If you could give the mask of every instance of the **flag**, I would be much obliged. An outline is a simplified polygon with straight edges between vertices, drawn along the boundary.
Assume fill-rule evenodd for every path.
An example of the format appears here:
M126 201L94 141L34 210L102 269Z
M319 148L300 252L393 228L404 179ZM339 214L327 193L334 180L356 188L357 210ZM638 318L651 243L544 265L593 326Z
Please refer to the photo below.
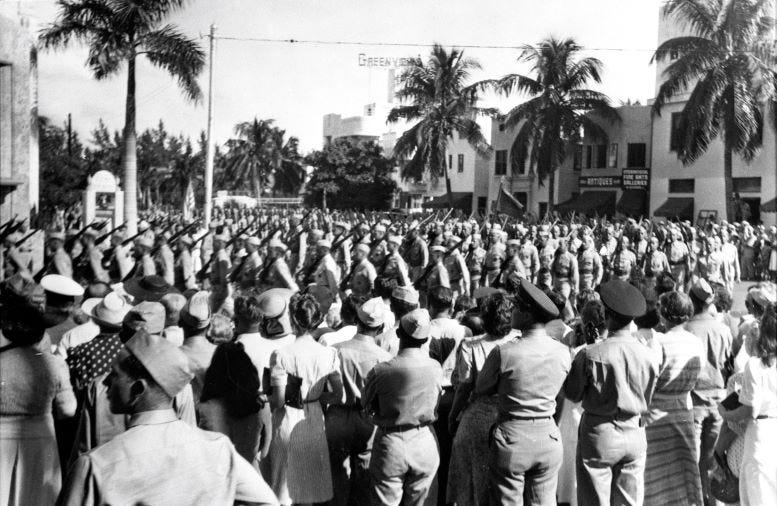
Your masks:
M184 220L189 221L192 219L194 213L195 203L195 199L192 181L190 179L187 184L185 195L183 203L183 214Z
M501 182L493 208L494 212L506 214L513 217L519 217L523 215L524 206L504 188Z

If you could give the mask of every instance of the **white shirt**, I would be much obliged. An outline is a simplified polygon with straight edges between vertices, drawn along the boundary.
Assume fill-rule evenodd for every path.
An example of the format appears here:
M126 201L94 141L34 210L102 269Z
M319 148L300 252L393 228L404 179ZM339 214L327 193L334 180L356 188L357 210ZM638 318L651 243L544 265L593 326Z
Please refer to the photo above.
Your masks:
M752 417L766 416L772 418L777 418L777 365L773 364L769 366L764 365L761 359L757 357L751 357L748 361L745 367L743 382L739 397L741 403L752 407Z
M243 344L246 353L254 364L259 375L260 381L264 384L263 380L266 368L269 372L270 362L270 357L275 350L285 347L291 344L296 340L296 336L292 334L275 339L268 339L264 337L259 333L246 333L238 336L236 341Z
M79 325L64 333L59 343L51 352L66 359L69 349L88 342L95 338L100 332L100 327L90 319L86 323Z
M319 343L326 346L333 346L336 344L352 339L356 334L357 329L355 325L347 325L337 330L323 334L319 340Z

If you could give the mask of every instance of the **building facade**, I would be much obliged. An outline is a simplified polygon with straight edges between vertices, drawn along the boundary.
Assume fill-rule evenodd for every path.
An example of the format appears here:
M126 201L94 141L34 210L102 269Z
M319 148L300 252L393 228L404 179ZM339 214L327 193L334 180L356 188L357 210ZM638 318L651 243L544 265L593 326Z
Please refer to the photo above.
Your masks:
M36 210L38 205L38 132L37 109L37 51L29 30L25 24L21 21L0 15L0 221L4 222L16 215L20 218L29 218L32 211Z

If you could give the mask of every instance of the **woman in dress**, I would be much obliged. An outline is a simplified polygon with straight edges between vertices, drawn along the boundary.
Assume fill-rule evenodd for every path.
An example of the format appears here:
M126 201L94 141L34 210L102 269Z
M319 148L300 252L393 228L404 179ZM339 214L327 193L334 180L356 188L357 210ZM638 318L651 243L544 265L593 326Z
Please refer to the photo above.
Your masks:
M487 505L489 496L488 487L488 437L490 428L497 420L498 404L496 395L471 398L478 374L482 368L486 358L493 349L516 338L517 334L511 327L513 304L507 296L501 293L497 293L490 296L483 302L481 311L485 334L462 342L458 353L454 377L456 390L449 417L452 435L455 432L452 448L447 486L447 502L462 505Z
M557 500L560 505L577 506L577 489L575 459L578 437L578 429L583 410L580 402L574 402L564 398L562 402L558 424L561 435L564 458L559 472L557 488ZM607 337L607 326L605 318L605 308L599 299L591 297L580 311L580 321L574 334L575 341L570 344L570 351L573 361L576 354L587 345L593 344Z
M756 346L755 355L749 359L745 367L739 399L741 406L730 411L719 405L719 411L725 421L732 422L747 420L739 483L740 502L743 506L777 504L777 460L774 456L777 445L777 317L774 304L769 304L761 321L759 338Z
M270 450L271 486L282 505L316 503L328 501L333 497L330 465L322 404L339 401L343 391L339 361L336 349L316 343L312 333L323 322L324 316L316 299L310 294L295 294L289 303L291 323L297 337L292 344L274 351L270 360L272 395L271 399L273 435Z
M198 407L198 425L203 429L223 433L229 437L239 454L249 462L254 463L259 453L263 459L269 449L270 435L270 411L265 398L261 395L259 376L256 368L246 353L242 343L232 342L219 345L215 350L212 360L205 374L203 389Z
M675 291L660 295L659 301L659 314L666 332L655 334L654 339L661 356L661 363L650 410L645 419L646 426L647 452L645 472L645 505L699 505L703 502L696 448L693 413L690 395L699 375L704 351L699 339L684 329L684 323L690 319L693 311L692 303L687 295Z
M40 311L28 305L14 306L5 305L0 316L3 331L0 335L0 383L2 387L0 398L0 503L4 505L53 505L60 491L62 477L52 414L58 418L73 417L76 409L76 400L72 390L67 365L61 357L36 349L36 345L43 339L45 331L44 317Z

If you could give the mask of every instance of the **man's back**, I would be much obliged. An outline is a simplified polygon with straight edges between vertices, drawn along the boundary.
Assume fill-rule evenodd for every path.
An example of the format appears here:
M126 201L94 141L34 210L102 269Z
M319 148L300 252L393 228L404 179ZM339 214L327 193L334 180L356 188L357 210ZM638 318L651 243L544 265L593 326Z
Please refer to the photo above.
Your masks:
M60 500L61 504L178 504L194 505L231 504L237 500L267 504L277 504L277 500L265 482L249 463L239 456L228 438L223 435L198 429L178 420L173 410L158 410L139 413L131 418L129 429L109 442L80 457L71 470Z

